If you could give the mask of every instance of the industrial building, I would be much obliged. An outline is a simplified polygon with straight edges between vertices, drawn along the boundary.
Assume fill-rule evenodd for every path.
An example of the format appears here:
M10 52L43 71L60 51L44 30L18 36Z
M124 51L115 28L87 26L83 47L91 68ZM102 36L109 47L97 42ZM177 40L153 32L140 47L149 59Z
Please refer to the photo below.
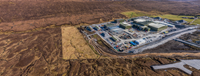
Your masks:
M143 39L139 39L134 42L139 45L142 44L146 43L147 42Z
M94 30L98 31L100 28L97 26L93 27Z
M137 44L131 41L130 40L130 44L134 45L135 47Z
M173 25L173 24L170 20L166 19L158 20L161 19L160 17L156 18L156 19L148 17L138 17L134 18L131 18L125 21L124 19L116 19L114 22L103 24L92 25L86 28L85 29L91 32L93 31L97 34L110 45L118 52L127 52L131 50L149 43L157 40L162 39L163 34L165 34L169 32L174 32L170 30L172 30L177 29L177 25Z
M132 21L136 20L134 19L139 19L137 18L131 18L127 20Z
M171 28L176 27L174 25L161 21L154 21L147 19L138 19L134 18L132 19L133 21L133 27L136 27L142 30L146 29L145 30L145 31L149 30L153 29L152 30L156 31L160 31L168 27L173 27ZM156 17L156 19L162 19L160 17Z
M106 28L111 27L115 25L113 24L107 24L103 26Z
M133 22L133 27L137 28L141 30L148 31L152 30L155 31L160 31L165 29L169 26L170 27L174 27L174 25L169 24L162 22L158 22L148 21L144 19L135 19L134 23L135 22L134 24Z
M91 31L93 30L89 27L87 27L85 28L89 31Z
M150 29L156 31L160 31L168 28L169 27L162 24L152 23L150 23L148 27L152 28Z
M156 17L153 19L158 20L162 20L162 18L160 17Z
M158 24L162 24L166 26L174 28L176 26L162 21L153 21Z
M133 25L133 27L137 28L141 30L148 31L152 30L155 31L160 31L165 29L169 26L170 27L174 27L174 25L168 24L164 22L159 21L155 21L153 22L154 21L149 21L145 19L135 19Z
M148 21L145 19L134 19L133 22L138 23Z
M113 37L110 37L111 40L115 42L117 41L117 39Z
M119 34L124 31L123 30L122 28L119 28L119 26L112 26L114 27L109 27L109 29L112 33Z
M122 22L124 23L120 23L119 27L120 27L124 29L128 29L132 27L132 25L127 23L128 22Z
M187 23L187 21L183 20L179 20L174 22L178 23Z

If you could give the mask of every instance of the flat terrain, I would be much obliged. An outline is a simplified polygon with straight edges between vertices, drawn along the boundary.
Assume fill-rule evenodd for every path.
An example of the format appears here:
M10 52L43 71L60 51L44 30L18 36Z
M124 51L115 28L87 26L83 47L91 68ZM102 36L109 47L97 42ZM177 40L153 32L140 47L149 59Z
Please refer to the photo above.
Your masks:
M91 49L92 46L89 47L89 43L87 43L85 39L84 40L83 36L76 27L72 26L67 27L63 26L62 28L61 26L62 32L62 47L63 59L67 59L65 60L72 59L95 59L99 57L97 56L99 55L95 54L94 50L95 52L95 49Z

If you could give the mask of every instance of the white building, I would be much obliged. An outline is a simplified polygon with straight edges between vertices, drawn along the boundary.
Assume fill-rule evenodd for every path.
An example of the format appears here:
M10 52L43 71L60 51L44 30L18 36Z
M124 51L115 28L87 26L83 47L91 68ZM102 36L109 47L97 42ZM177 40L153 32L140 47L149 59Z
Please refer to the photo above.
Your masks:
M139 39L134 42L139 45L142 44L146 43L147 42L143 39Z
M155 23L162 24L169 27L174 27L176 26L171 24L161 21L154 21Z

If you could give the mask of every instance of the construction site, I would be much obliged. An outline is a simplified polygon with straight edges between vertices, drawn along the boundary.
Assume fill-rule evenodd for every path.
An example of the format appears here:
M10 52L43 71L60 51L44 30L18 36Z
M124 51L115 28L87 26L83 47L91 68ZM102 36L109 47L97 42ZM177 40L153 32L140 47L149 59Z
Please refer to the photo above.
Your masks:
M167 19L163 19L159 17L155 17L141 16L142 17L138 17L127 19L117 19L113 21L104 23L97 24L93 24L89 26L81 26L82 30L81 31L85 36L86 39L90 41L92 40L96 44L97 44L102 47L107 48L107 52L113 52L119 54L131 54L131 53L135 54L143 52L144 50L154 48L167 42L171 40L177 40L179 39L175 39L184 34L191 33L192 33L196 31L197 26L177 25L177 23L169 20ZM193 45L194 47L194 44L190 44ZM105 50L106 49L102 50L105 51Z

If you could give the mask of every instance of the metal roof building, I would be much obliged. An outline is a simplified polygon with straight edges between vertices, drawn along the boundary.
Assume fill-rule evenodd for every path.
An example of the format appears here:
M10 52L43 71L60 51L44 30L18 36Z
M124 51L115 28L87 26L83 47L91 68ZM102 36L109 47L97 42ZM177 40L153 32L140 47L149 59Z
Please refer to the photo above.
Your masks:
M120 24L120 27L124 29L128 29L132 27L132 25L126 22L124 22Z
M161 21L153 21L156 23L162 24L169 27L174 27L176 26L171 24Z
M176 21L176 23L187 23L187 21L183 20L180 20Z
M161 19L163 18L159 17L155 17L154 19L162 20Z
M110 31L115 33L119 33L123 32L123 29L121 28L118 27L120 26L115 26L113 27L109 27L109 29Z
M113 24L106 24L105 26L106 28L109 27L116 26Z
M134 46L138 44L135 44L135 43L131 41L130 44L134 45Z
M146 41L143 39L139 39L135 41L135 43L141 45L139 44L144 44Z
M136 19L133 21L138 23L139 22L144 22L148 20L145 19Z
M160 31L168 28L166 27L168 26L166 26L162 24L154 23L150 23L148 27L149 27L153 30L156 31Z

